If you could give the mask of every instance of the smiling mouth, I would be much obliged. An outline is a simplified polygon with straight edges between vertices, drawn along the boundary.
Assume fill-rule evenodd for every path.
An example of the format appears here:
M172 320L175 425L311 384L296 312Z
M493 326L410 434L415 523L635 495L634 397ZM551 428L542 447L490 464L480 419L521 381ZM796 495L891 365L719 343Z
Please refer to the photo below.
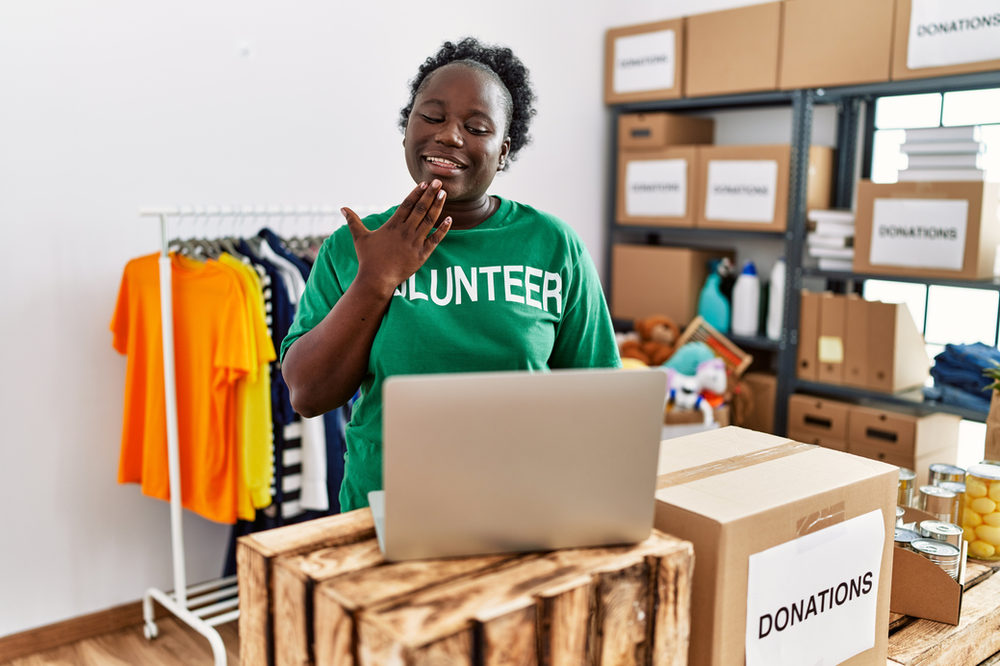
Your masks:
M461 170L465 168L465 166L445 158L428 156L423 159L431 165L451 170Z

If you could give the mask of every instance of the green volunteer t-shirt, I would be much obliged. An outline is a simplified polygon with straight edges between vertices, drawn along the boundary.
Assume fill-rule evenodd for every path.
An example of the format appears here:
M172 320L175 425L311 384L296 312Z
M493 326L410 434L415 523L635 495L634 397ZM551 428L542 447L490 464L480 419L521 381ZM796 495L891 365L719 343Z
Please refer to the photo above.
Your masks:
M345 477L339 497L344 512L368 505L367 492L382 489L382 384L390 375L523 370L545 371L554 368L621 367L611 321L593 262L576 232L563 221L525 205L501 198L499 210L475 229L451 231L417 272L396 290L373 343L368 369L346 430ZM293 342L321 322L357 275L358 263L350 231L345 224L324 243L313 268L295 320L281 347L282 359ZM396 208L363 220L368 229L380 228Z

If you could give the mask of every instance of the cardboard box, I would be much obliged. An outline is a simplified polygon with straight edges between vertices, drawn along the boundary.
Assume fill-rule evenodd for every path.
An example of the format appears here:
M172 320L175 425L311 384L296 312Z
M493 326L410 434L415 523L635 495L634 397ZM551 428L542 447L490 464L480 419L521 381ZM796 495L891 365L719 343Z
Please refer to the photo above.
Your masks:
M733 252L618 244L612 250L611 314L615 318L634 320L656 314L667 315L682 327L696 316L699 295L708 273L708 260L726 257L733 258Z
M958 579L954 579L939 566L920 554L903 548L894 548L890 608L891 612L914 617L927 619L957 626L960 622L963 593L963 583L966 579L966 565L967 543L963 542L963 550ZM906 507L903 517L904 523L919 523L925 520L936 520L935 516L914 508Z
M810 88L848 85L888 81L890 76L892 51L894 0L797 0L784 3L784 15L779 82L780 89Z
M777 89L782 6L780 1L691 16L687 20L685 71L685 97L693 97Z
M802 431L789 427L788 432L788 437L796 441L819 446L846 453L850 452L849 446L846 440L823 436L816 435L808 432Z
M867 311L868 323L867 337L868 368L867 389L891 393L923 385L929 376L930 362L923 339L906 305L866 301L864 307Z
M821 292L813 292L803 289L801 293L800 317L798 347L797 378L809 381L817 381L818 355L817 357L818 345Z
M702 146L698 148L698 199L696 211L695 226L699 227L776 232L786 230L789 178L790 146L781 144L752 146ZM812 146L809 153L807 208L827 208L830 204L833 151L830 147Z
M818 381L826 383L843 384L843 373L845 349L846 313L846 298L825 294L820 300L820 315L817 354L818 361L817 376Z
M773 425L777 387L777 379L775 375L758 372L747 372L740 380L740 391L735 397L734 424L747 429L772 434L774 429Z
M679 98L683 93L683 57L685 46L684 18L643 24L607 30L605 42L605 103L610 105L644 101L650 101Z
M616 212L616 221L621 224L673 227L694 227L694 211L697 188L696 148L692 146L678 146L649 150L620 152L618 158L618 176Z
M864 550L874 562L867 571L878 572L878 584L869 576L871 596L863 597L868 609L853 618L875 629L864 638L874 640L874 647L842 660L845 665L885 665L888 641L889 601L898 470L894 467L824 448L793 442L787 439L731 427L661 442L655 527L694 543L696 562L692 586L691 638L688 663L692 666L733 666L745 664L748 621L755 635L764 622L763 615L748 618L748 607L757 608L763 594L747 595L757 579L751 572L751 556L755 567L778 546L800 539L793 548L824 538L836 539L836 533L824 529L839 524L844 538L810 550L784 570L795 574L772 579L771 594L783 595L791 579L804 579L806 586L818 590L840 585L829 577L840 576L826 564L830 558L851 569L850 580L855 580L854 563L839 557L845 545L858 556ZM795 633L819 631L803 642L819 654L785 663L821 663L824 655L835 664L833 653L853 646L834 641L855 642L861 632L822 632L834 614L821 614L795 625ZM874 521L877 535L859 536L858 524ZM788 590L790 604L801 598ZM782 640L790 634L774 634L775 640Z
M618 151L653 150L678 145L712 144L714 137L714 119L659 112L620 114L618 124Z
M868 381L868 303L855 294L851 294L846 297L845 310L844 363L843 384L852 386L866 388Z
M793 430L810 438L819 437L845 441L848 437L849 414L852 406L846 403L799 394L795 394L789 397L788 420L788 427L789 431ZM798 441L809 441L802 439L794 438Z
M940 278L978 280L992 278L1000 235L998 208L1000 201L1000 183L966 182L908 182L879 185L863 179L858 187L853 271L861 273Z
M932 77L1000 69L1000 22L996 21L995 7L985 16L973 14L965 2L937 2L924 4L927 15L912 21L912 0L897 0L896 8L892 68L893 80Z
M850 451L855 454L916 471L917 486L929 483L929 465L937 462L956 464L960 416L940 413L919 417L892 411L852 405L850 412L848 438Z

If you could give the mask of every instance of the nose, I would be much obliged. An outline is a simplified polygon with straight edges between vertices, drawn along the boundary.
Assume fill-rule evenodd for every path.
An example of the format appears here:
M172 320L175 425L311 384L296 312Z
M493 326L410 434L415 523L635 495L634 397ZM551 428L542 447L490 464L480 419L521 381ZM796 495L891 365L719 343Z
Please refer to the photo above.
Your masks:
M435 138L437 142L445 145L457 147L462 147L464 142L459 124L456 122L445 122L440 125Z

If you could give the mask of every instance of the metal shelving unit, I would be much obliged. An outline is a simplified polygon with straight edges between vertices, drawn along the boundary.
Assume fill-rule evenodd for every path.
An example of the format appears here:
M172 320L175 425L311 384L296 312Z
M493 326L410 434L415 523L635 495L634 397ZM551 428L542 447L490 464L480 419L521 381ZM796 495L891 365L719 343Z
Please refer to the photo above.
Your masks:
M944 412L983 422L985 413L924 400L921 393L885 394L836 385L799 381L796 375L800 294L804 278L820 278L832 281L851 282L878 279L1000 291L1000 280L974 282L820 271L802 266L806 229L806 194L808 161L815 105L837 104L837 143L832 205L837 208L851 208L857 177L870 178L874 130L873 102L879 97L1000 87L1000 70L972 74L819 89L775 91L616 105L611 107L609 135L609 164L617 165L617 128L620 114L659 111L677 112L790 106L792 111L790 181L786 231L782 233L640 226L616 224L617 168L610 168L605 250L606 295L610 300L612 247L617 242L642 236L645 243L659 245L682 245L703 240L731 246L747 239L768 239L783 243L787 267L784 318L781 339L732 337L735 344L748 349L776 353L777 383L774 425L776 434L786 434L788 398L796 389L815 394L889 405L921 413ZM857 153L861 132L863 136L860 175L857 171Z

